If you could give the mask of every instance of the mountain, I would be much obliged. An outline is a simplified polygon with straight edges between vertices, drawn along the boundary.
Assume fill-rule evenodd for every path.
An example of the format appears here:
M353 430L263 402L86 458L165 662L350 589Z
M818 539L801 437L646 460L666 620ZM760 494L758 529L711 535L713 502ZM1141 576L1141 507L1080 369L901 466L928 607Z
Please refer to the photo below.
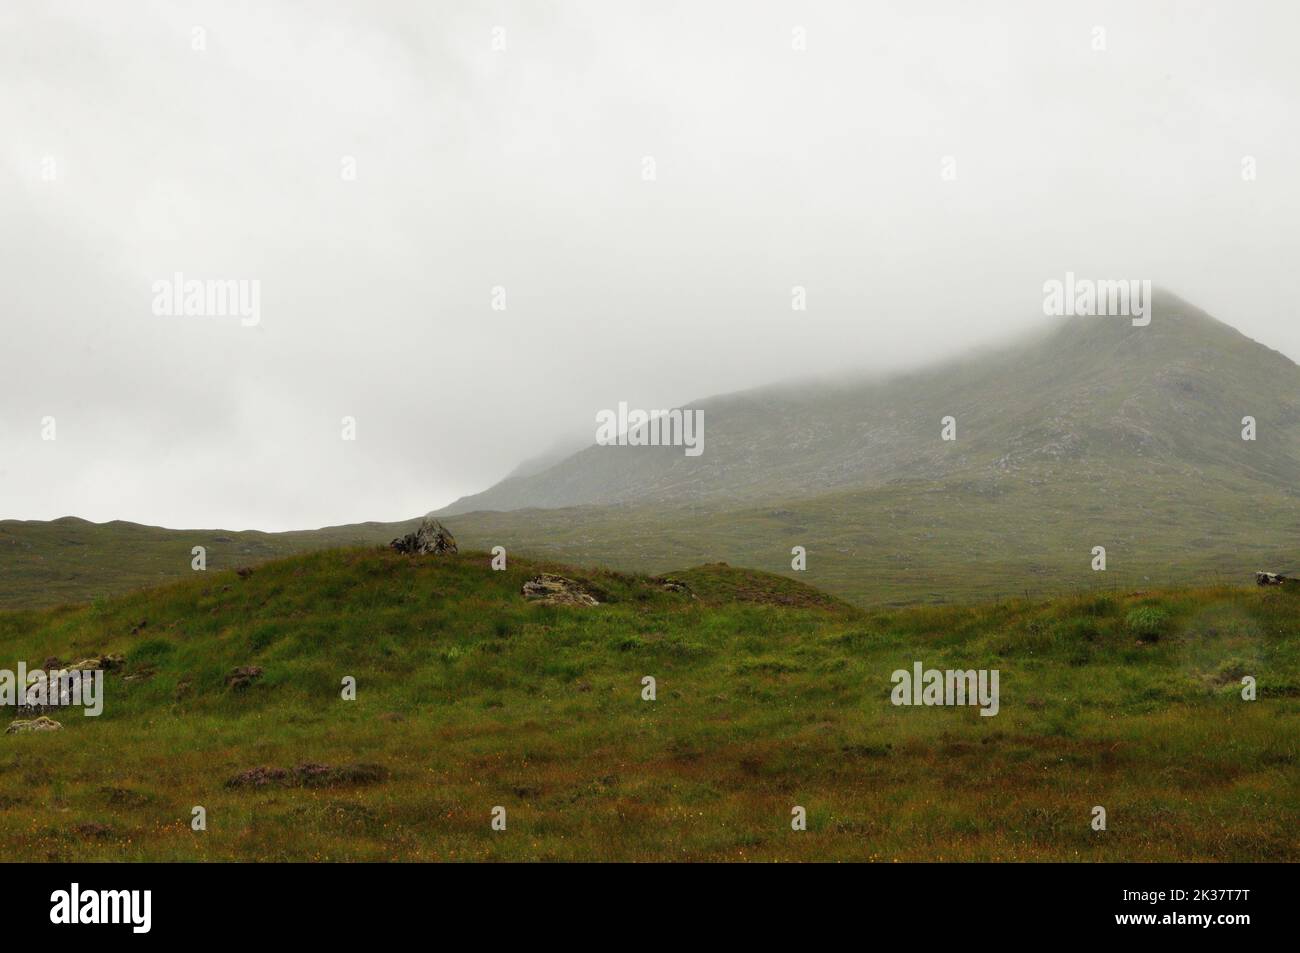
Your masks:
M1169 293L1159 292L1148 327L1134 327L1126 317L1053 320L1038 333L1008 346L905 374L771 387L694 402L704 419L703 453L689 457L681 447L598 446L528 462L499 484L437 512L463 545L645 572L722 561L790 575L792 547L806 548L808 569L799 578L860 605L966 601L1033 592L1044 594L1249 579L1254 569L1300 569L1300 374L1298 365ZM120 592L188 573L191 546L206 545L212 568L227 568L326 546L384 543L414 527L412 521L276 534L183 530L62 520L51 523L0 521L0 607L46 605ZM1242 440L1242 417L1255 417L1257 440ZM955 417L956 440L941 440L942 418ZM1107 549L1106 571L1091 569L1096 546Z
M674 447L592 446L542 472L511 479L442 510L467 542L648 571L694 561L723 560L776 572L791 573L791 548L806 547L808 580L843 597L862 602L952 601L1020 593L1187 583L1210 578L1245 579L1258 567L1300 567L1300 367L1169 293L1159 292L1149 327L1134 327L1128 318L1079 317L1057 322L1011 346L907 374L831 384L773 387L695 402L704 419L704 452L695 458ZM956 440L941 440L941 419L955 417ZM1092 570L1092 549L1107 549L1106 571ZM1257 440L1242 440L1245 416L1255 417Z
M1154 319L1148 327L1134 327L1128 318L1072 318L1017 346L904 375L844 383L773 387L694 402L704 416L704 453L688 457L680 447L592 446L544 470L516 475L440 511L446 516L491 510L644 503L737 502L803 497L903 481L934 481L961 474L995 484L1016 479L1051 479L1066 468L1107 478L1114 467L1139 474L1169 468L1189 476L1220 468L1283 487L1300 486L1300 369L1283 355L1265 348L1172 295L1161 293L1154 299ZM1259 440L1241 441L1241 418L1249 413L1258 419ZM957 440L940 440L942 417L955 416Z

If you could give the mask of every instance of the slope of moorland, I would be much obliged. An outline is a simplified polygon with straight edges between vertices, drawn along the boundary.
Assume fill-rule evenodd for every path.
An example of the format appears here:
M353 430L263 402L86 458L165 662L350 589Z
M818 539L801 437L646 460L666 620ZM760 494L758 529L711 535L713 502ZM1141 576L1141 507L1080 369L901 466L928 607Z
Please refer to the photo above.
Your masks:
M418 521L394 524L368 523L298 532L273 533L208 529L171 529L121 521L96 524L73 516L50 521L0 520L0 609L32 608L87 601L160 584L192 574L193 547L203 546L208 570L220 571L323 548L386 542L410 530Z
M1300 590L1229 587L1083 595L1048 601L1006 600L967 607L859 610L788 578L713 564L672 574L695 594L667 590L652 578L512 559L506 572L491 571L486 554L415 559L369 548L323 551L263 564L246 576L214 571L158 588L75 607L0 613L0 652L12 665L122 652L126 663L107 675L103 715L54 710L63 731L0 736L0 848L5 856L45 860L639 859L1300 860ZM1000 712L984 718L973 708L894 707L890 674L917 661L936 668L999 669ZM522 582L543 569L580 579L605 602L595 607L546 606L520 596ZM262 669L244 688L226 684L234 668ZM1258 679L1258 701L1240 698L1244 675ZM790 829L795 805L807 808L808 830ZM1096 804L1107 808L1107 831L1089 827ZM190 829L195 806L206 810L207 831ZM646 675L657 679L655 701L641 698ZM346 676L356 678L356 700L340 697ZM506 831L489 825L497 806L506 809Z

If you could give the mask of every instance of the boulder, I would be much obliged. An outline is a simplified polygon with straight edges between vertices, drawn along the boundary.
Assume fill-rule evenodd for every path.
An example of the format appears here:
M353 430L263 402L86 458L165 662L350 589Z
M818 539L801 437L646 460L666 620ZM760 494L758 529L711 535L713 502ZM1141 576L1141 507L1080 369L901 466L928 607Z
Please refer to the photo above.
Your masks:
M667 577L660 577L655 580L660 586L665 591L677 593L685 595L691 598L696 598L689 586L683 582Z
M587 591L579 582L551 573L543 573L523 584L522 593L526 598L546 604L561 605L594 606L599 604L598 600Z
M62 730L63 726L58 722L47 717L43 716L30 720L13 720L6 729L5 734L11 734Z
M106 654L101 656L94 656L79 661L65 668L69 671L76 671L111 670L119 668L125 663L125 657L120 654Z
M400 553L416 555L433 555L454 554L458 552L456 541L450 532L437 520L430 517L425 517L417 531L392 540L390 547Z

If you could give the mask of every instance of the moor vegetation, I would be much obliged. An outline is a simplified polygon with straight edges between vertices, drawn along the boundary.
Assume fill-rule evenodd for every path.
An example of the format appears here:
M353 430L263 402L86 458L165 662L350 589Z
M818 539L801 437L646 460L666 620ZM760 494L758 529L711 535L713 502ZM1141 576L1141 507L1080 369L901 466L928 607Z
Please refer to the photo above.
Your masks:
M507 571L492 571L484 553L421 559L361 548L322 551L263 564L250 573L218 572L86 605L0 613L0 653L12 665L120 652L126 663L106 675L104 713L54 710L64 730L0 737L0 848L6 857L45 860L865 859L870 860L1300 860L1300 593L1294 585L1084 593L1047 600L1008 599L969 606L861 610L788 578L713 564L671 574L689 593L649 577L511 559ZM893 707L890 674L917 661L934 668L995 668L1001 672L1001 709ZM544 569L578 579L603 602L595 607L541 605L523 599L520 586ZM808 830L790 829L794 805L807 808ZM1107 831L1089 827L1094 805L1107 808ZM1241 699L1244 675L1258 679L1258 700ZM190 829L194 806L207 810L207 831ZM645 675L657 679L657 700L641 699ZM495 806L506 808L507 830L489 826ZM356 700L341 698L344 677L356 678Z

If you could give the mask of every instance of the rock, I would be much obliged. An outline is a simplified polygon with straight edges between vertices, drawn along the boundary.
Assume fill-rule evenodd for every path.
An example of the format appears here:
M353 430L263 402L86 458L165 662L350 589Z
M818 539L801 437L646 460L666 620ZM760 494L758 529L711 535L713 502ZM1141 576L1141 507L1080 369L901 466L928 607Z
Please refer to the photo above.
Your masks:
M1292 581L1287 576L1277 573L1262 571L1256 571L1255 576L1257 585L1261 586L1272 585L1281 585L1288 581Z
M42 716L31 720L13 720L6 729L5 734L11 734L62 730L63 726L58 722L46 717Z
M231 674L226 677L226 687L241 690L246 688L263 674L263 669L256 666L242 666L234 669Z
M29 671L27 687L19 693L16 703L13 707L15 715L22 719L30 719L56 710L60 707L58 701L62 686L56 674L57 669ZM44 696L48 703L42 704L28 699Z
M426 516L417 531L393 540L390 545L396 552L416 555L433 555L456 554L458 550L455 539L445 526L435 519Z
M248 579L253 573L253 569L249 567L238 567L235 571L237 576L242 579Z
M16 705L18 714L26 716L40 714L71 704L73 694L81 686L90 685L104 668L121 667L122 656L107 658L93 657L71 665L64 663L55 668L29 670L28 683L19 695Z
M526 598L546 604L558 605L596 606L600 604L597 599L588 592L577 582L552 573L544 573L524 583L521 591Z
M666 577L661 577L655 580L663 590L687 595L691 598L696 598L691 589L683 582Z
M125 661L125 656L118 654L106 654L101 656L93 656L77 662L67 667L66 670L71 671L113 670L121 667Z

